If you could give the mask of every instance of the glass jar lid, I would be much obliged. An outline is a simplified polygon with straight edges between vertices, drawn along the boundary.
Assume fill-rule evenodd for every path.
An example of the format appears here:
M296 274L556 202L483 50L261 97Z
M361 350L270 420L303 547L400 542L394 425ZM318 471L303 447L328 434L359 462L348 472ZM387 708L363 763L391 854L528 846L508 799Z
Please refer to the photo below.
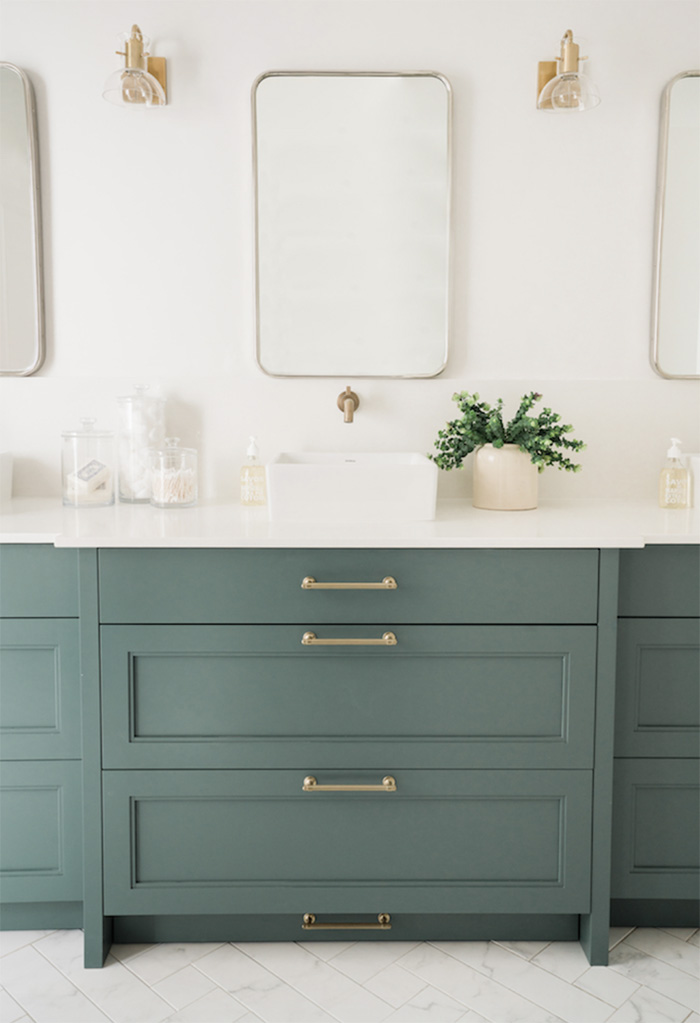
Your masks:
M148 394L149 389L149 385L143 384L136 384L134 387L134 394L120 396L116 398L118 404L122 404L126 403L133 404L145 404L149 403L158 404L165 404L165 398L159 395Z
M180 447L180 438L176 437L167 437L164 442L164 447L153 449L156 456L179 454L196 455L198 449L185 447Z
M86 437L109 438L113 437L113 431L96 429L93 427L97 420L92 417L80 418L80 428L73 430L68 430L62 431L62 437L68 438L75 437L82 438Z

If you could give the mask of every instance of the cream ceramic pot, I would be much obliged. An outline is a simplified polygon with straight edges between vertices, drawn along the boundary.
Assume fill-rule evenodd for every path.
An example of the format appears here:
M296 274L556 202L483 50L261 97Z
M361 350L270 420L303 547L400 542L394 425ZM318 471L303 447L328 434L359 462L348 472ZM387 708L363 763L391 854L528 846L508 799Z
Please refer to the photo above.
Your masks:
M473 507L494 510L529 510L537 507L538 485L538 474L537 469L526 452L522 452L516 444L506 444L501 448L495 448L490 443L475 450L473 474Z

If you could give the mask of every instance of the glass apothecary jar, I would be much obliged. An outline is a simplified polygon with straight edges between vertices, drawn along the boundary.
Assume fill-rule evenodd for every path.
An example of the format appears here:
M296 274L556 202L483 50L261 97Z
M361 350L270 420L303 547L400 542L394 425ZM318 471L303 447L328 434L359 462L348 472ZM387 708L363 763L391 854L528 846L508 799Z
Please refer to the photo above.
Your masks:
M82 418L80 429L63 431L62 436L62 484L63 504L72 507L105 506L114 504L114 434L110 431L95 429L95 418Z
M166 438L164 448L151 451L151 504L158 508L181 507L190 507L197 503L197 449L179 447L179 438Z
M163 447L165 433L165 399L147 394L148 388L144 385L135 385L135 394L118 398L118 476L119 501L130 503L147 503L151 496L151 449Z

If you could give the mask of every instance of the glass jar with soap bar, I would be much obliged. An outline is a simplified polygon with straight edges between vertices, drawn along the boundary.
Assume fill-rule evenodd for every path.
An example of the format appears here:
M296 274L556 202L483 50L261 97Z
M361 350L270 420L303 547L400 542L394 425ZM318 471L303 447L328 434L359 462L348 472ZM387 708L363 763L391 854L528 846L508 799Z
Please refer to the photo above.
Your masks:
M72 507L105 506L114 504L114 436L112 432L95 428L95 418L82 418L80 429L63 431L62 436L62 484L63 504Z

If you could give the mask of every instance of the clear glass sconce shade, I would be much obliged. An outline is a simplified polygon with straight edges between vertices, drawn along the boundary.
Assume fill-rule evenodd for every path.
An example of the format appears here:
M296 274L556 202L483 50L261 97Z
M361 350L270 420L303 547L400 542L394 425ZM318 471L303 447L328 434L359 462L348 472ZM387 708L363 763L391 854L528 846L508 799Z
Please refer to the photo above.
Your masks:
M550 110L557 112L585 111L598 106L601 101L596 85L582 72L570 71L558 75L551 79L543 88L538 99L537 105L539 109Z
M138 105L147 106L162 105L166 103L166 98L164 90L156 78L147 71L139 68L122 68L111 74L105 83L103 90L103 98L109 102L121 106L129 106Z

